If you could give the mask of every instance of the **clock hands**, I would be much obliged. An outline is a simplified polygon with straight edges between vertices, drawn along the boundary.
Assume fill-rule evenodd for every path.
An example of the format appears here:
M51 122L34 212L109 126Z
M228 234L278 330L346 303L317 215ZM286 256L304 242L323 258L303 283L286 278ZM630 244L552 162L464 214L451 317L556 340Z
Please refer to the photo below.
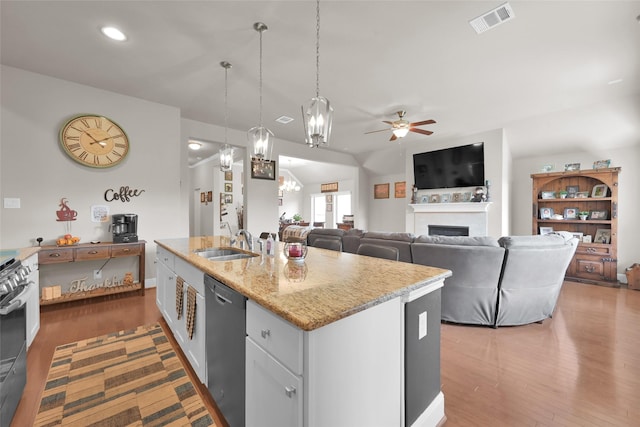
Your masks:
M83 131L94 141L89 143L92 144L96 144L96 143L103 147L107 144L103 142L112 137L110 136L108 137L98 141L92 135L86 131Z

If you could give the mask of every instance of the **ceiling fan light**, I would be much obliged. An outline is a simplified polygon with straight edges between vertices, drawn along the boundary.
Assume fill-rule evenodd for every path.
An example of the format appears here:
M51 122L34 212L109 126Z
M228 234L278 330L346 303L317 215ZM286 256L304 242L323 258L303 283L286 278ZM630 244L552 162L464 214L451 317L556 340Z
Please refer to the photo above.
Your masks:
M409 128L408 127L404 127L402 128L398 128L393 130L393 134L398 138L400 138L404 137L408 134L409 130Z
M306 111L302 106L303 121L305 129L305 142L310 147L329 146L329 139L331 131L333 116L333 109L328 99L318 96L311 99Z
M247 133L247 136L252 148L253 157L258 160L266 162L271 160L273 146L273 138L274 134L268 129L262 126L252 127Z
M224 172L231 171L234 160L234 149L226 144L220 149L219 153L220 165L220 170Z

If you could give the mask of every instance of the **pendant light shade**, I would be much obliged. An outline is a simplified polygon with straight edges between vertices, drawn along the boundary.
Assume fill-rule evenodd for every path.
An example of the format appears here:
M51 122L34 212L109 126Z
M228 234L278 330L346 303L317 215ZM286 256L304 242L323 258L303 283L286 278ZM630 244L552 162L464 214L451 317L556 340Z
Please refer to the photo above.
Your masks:
M305 131L305 142L310 147L328 146L331 131L333 116L333 109L328 99L319 95L319 67L320 33L320 15L319 0L316 3L316 96L311 99L306 109L302 107L303 120Z
M234 160L233 157L234 153L234 149L228 145L227 141L228 121L228 103L227 99L228 85L228 71L232 66L229 62L223 61L219 64L225 69L225 126L224 143L223 147L219 150L220 170L223 172L231 171Z
M259 125L250 129L247 133L248 140L252 149L252 157L257 160L263 162L268 162L271 160L273 147L273 138L274 134L262 124L262 33L269 28L263 22L258 22L253 25L254 29L260 33L259 85L260 101L260 118Z

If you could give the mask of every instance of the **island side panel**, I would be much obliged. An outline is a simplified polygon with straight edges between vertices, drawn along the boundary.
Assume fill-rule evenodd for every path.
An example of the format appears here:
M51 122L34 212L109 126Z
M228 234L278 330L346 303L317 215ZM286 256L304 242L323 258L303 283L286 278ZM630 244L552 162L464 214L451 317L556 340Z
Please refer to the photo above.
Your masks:
M305 334L305 353L307 357L305 367L305 427L382 425L397 426L401 425L404 404L402 400L403 374L403 304L400 298L396 298Z

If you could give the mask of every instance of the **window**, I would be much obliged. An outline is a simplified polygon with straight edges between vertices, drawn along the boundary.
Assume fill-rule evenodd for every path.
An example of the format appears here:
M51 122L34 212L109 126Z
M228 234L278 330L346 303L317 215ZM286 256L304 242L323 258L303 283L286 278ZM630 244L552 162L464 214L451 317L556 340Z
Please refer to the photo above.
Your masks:
M312 212L313 222L325 222L326 206L325 196L326 195L322 194L312 196Z
M336 218L335 216L337 222L343 222L343 215L352 215L351 204L351 193L345 193L343 194L338 194L334 196L335 200L334 207Z

